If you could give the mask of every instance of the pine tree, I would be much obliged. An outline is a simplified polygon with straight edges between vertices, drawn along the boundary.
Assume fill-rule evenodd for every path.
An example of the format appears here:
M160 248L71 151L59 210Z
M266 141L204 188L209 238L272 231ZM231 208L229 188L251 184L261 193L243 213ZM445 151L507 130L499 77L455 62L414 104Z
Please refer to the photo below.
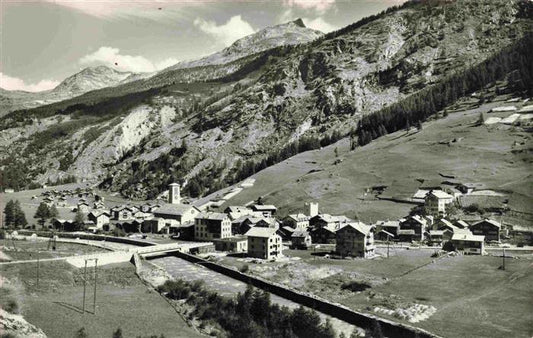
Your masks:
M55 205L54 206L53 204L51 208L49 208L49 218L52 219L57 218L58 216L58 211Z
M83 229L84 224L86 219L85 215L81 210L77 210L76 215L74 221L76 229L79 230Z
M40 203L40 204L34 216L34 218L39 219L39 223L40 223L42 227L46 221L46 219L50 218L50 211L48 205L44 203Z
M18 200L17 199L14 203L14 223L17 228L19 226L23 228L28 224L25 214L23 211Z
M13 225L15 221L14 202L15 201L11 200L7 202L4 209L5 219L4 217L5 226L9 227L9 226Z

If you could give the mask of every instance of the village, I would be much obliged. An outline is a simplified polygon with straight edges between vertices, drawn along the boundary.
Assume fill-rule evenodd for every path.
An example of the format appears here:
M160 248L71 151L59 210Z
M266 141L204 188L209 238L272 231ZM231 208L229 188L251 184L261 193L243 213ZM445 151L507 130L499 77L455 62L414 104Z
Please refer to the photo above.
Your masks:
M36 213L35 218L41 218L37 225L25 225L26 229L66 232L82 231L91 233L140 238L157 235L173 240L211 242L210 246L202 246L202 253L217 251L242 254L249 257L267 260L275 260L283 256L283 247L298 250L305 250L315 247L330 249L330 254L340 258L350 257L371 258L376 256L376 243L415 245L424 245L464 254L485 255L487 247L509 247L508 240L515 236L520 236L521 240L531 241L530 233L502 225L497 214L490 218L471 217L467 220L455 218L450 211L456 207L459 196L475 196L478 185L470 183L444 188L437 185L428 189L423 186L414 194L413 200L419 200L419 206L410 214L395 220L382 220L369 224L340 215L331 215L320 210L317 202L306 203L307 212L278 216L276 206L261 203L261 198L246 205L236 206L230 205L221 210L211 202L200 206L183 203L178 182L169 185L166 203L162 201L142 204L122 204L107 208L104 199L89 188L59 191L54 189L45 190L39 197L33 195L31 200L37 200L42 214ZM73 219L57 217L57 208L67 209L76 215ZM17 226L9 221L9 215L4 220L4 227Z

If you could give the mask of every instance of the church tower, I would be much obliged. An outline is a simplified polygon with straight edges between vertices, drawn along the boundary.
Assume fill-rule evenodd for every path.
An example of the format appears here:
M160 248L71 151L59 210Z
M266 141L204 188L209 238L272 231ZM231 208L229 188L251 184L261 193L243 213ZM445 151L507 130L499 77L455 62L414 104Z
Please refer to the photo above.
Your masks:
M171 204L181 204L180 189L180 185L177 183L171 183L169 186L168 202Z

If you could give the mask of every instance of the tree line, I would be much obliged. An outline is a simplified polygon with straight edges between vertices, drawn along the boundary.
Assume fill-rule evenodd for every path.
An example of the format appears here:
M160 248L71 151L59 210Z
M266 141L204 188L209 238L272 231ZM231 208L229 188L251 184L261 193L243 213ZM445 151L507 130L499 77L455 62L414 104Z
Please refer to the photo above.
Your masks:
M498 80L502 79L511 72L519 73L519 78L509 84L514 91L533 96L533 59L531 55L533 48L533 34L528 34L516 43L502 50L482 63L449 76L442 81L418 92L396 103L386 107L374 113L365 116L360 120L356 131L358 138L358 144L362 146L381 136L419 124L465 95L470 94Z

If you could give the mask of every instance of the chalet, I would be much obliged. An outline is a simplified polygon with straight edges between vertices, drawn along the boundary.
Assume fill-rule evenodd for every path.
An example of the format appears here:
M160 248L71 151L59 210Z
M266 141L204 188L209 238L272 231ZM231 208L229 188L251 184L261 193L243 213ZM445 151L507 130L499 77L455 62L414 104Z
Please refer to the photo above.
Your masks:
M295 230L291 237L291 248L294 249L307 249L311 246L312 242L312 239L310 235L307 231L303 230Z
M314 243L327 244L335 244L336 238L336 232L337 228L335 226L331 226L327 225L329 226L324 226L313 228L310 230L310 234L312 238L312 242Z
M387 231L388 230L381 229L380 231L376 230L375 237L376 240L385 241L389 241L393 240L398 237L397 232L396 235L392 233Z
M74 221L69 219L70 220L60 219L55 219L52 221L52 225L55 230L63 231L67 231L73 229L74 227Z
M352 220L344 216L334 216L327 214L320 214L310 218L309 223L310 227L315 230L321 227L328 227L335 230L339 229L342 225L352 221Z
M235 253L248 253L248 241L247 237L243 236L228 237L230 238L218 239L212 240L215 246L215 250L228 252Z
M440 219L431 226L431 229L436 230L443 230L448 229L452 230L456 228L457 228L452 222L444 218Z
M141 231L145 233L156 233L167 234L175 236L181 239L188 240L194 240L194 229L195 225L193 223L183 224L179 224L176 220L165 219L157 217L152 218L144 220L142 224Z
M481 235L485 236L485 241L493 241L500 242L500 235L501 225L498 221L487 219L485 219L473 224L470 228L470 231L475 235Z
M251 209L245 206L228 206L225 210L224 208L224 213L228 214L228 215L232 221L244 216L262 216L262 213L258 212L255 212Z
M432 190L425 196L425 206L426 214L435 216L442 217L446 216L446 205L447 205L453 202L453 196L452 196L445 192L440 190Z
M374 235L375 227L359 222L349 223L340 228L336 233L336 252L342 256L353 256L366 258L374 255L375 246L374 245Z
M282 241L280 236L276 234L276 230L272 228L266 228L254 227L245 234L248 238L248 256L253 257L265 259L269 260L270 259L278 257L282 255Z
M279 229L280 225L280 223L274 218L262 218L254 224L257 227L264 227L273 228L277 230Z
M164 218L157 217L153 217L155 218L148 219L144 221L142 226L141 228L141 232L148 233L164 233L168 234L171 224L171 222L166 223ZM162 230L166 228L165 232Z
M400 229L398 233L398 240L401 242L413 242L411 241L419 240L420 236L416 235L415 230L411 229Z
M137 212L138 208L137 207L129 206L121 205L123 206L117 206L111 209L111 218L115 220L124 221L130 220L134 219L133 214Z
M152 213L156 210L162 206L159 204L158 204L147 203L141 206L140 207L140 211L144 212L145 213Z
M81 202L77 204L77 210L82 212L83 213L89 213L90 211L90 205L86 202Z
M263 213L261 214L265 217L271 217L276 214L277 208L273 205L253 205L251 208L253 211Z
M67 198L64 196L62 196L58 199L57 206L62 207L67 207L68 205Z
M93 205L93 209L104 209L106 208L104 203L101 201L95 201Z
M194 234L195 232L194 238L197 240L202 240L223 239L231 237L232 234L231 229L231 222L227 214L223 213L211 212L202 212L195 217Z
M412 200L415 202L424 203L426 195L428 194L430 190L422 189L418 189L412 197Z
M458 184L456 188L462 192L464 194L470 194L476 190L479 190L484 188L485 187L484 184L480 183L476 183L466 182L464 183Z
M427 220L422 217L423 216L415 215L414 216L410 216L406 219L400 222L400 232L397 234L400 235L401 230L413 230L415 236L409 240L420 241L424 241L424 234L426 230L427 226ZM409 232L402 232L403 237L399 236L400 240L406 236Z
M99 229L103 229L103 225L109 223L110 219L110 214L106 211L92 210L88 215L88 219L94 222L95 227Z
M232 234L245 234L249 230L254 227L260 227L273 228L278 231L279 227L279 223L273 218L269 218L250 216L244 216L232 222Z
M374 225L376 229L376 232L379 233L382 231L386 231L388 233L392 235L392 237L397 237L399 229L400 229L400 222L398 221L381 221L374 224Z
M428 230L426 233L426 235L427 241L429 245L441 245L443 241L444 235L444 230Z
M151 213L144 212L140 210L139 210L132 214L132 216L133 218L140 221L145 221L143 220L149 219L153 217L153 214Z
M172 220L176 223L181 225L189 223L194 223L194 220L199 213L201 213L199 209L191 205L185 204L167 204L162 206L153 212L154 217L158 217L167 220Z
M283 219L283 224L284 226L288 226L294 229L301 230L306 230L309 226L309 221L310 217L304 214L300 213L296 214L291 214L287 216Z
M141 230L143 222L133 219L132 220L128 220L116 222L113 223L114 227L124 230L127 233L137 233L141 232Z
M291 240L293 233L298 230L295 230L294 228L287 226L283 226L279 228L277 232L280 236L284 241L289 240Z
M451 240L452 246L453 244L454 249L465 254L475 254L484 255L484 245L485 237L481 235L476 235L465 233L461 233L459 234L454 234Z

